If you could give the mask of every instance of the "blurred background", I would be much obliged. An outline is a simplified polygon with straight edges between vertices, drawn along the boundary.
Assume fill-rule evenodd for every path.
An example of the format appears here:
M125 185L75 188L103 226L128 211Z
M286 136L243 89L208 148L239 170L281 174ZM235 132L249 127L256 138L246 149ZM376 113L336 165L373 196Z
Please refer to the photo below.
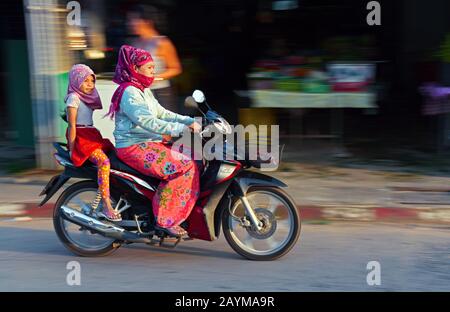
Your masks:
M39 194L51 178L60 171L54 160L52 141L65 142L66 123L61 119L68 82L68 72L73 64L86 63L99 75L96 84L105 109L94 112L94 123L104 136L112 140L113 122L102 117L107 110L116 85L111 82L121 44L132 44L151 50L160 67L176 64L171 81L154 85L154 94L162 97L161 103L181 113L194 113L183 108L183 99L197 89L203 90L210 105L232 124L280 125L280 142L284 147L279 170L268 174L285 182L302 215L302 242L281 264L268 268L267 263L242 263L236 272L236 260L223 240L213 250L200 242L191 242L197 247L178 247L177 253L131 247L111 258L83 261L83 289L107 290L124 289L211 291L374 290L366 282L366 264L374 259L382 264L383 285L376 290L449 290L450 152L450 0L379 0L381 25L368 26L368 0L81 0L1 0L0 5L0 237L0 257L2 261L0 289L36 290L49 289L65 291L66 261L73 261L73 255L65 252L55 238L51 220L57 195L39 209ZM157 43L170 38L176 57L165 59ZM109 271L122 272L124 260L129 264L124 273L111 275ZM155 275L168 283L153 283ZM248 281L249 273L259 279ZM180 254L185 268L180 271ZM415 227L423 222L428 227Z
M63 109L70 67L76 63L87 63L100 76L97 85L106 110L115 87L111 81L120 45L139 40L136 23L133 17L151 18L160 35L168 36L176 49L183 72L170 80L178 111L184 112L183 99L195 89L204 90L210 104L234 124L280 124L281 143L285 145L283 160L313 162L330 161L358 164L424 165L425 170L446 172L450 137L450 21L450 2L443 0L423 1L415 0L381 1L381 26L368 26L366 1L356 0L326 1L322 0L256 0L138 1L110 0L80 1L80 25L68 25L68 16L74 7L68 6L69 1L47 0L6 0L1 3L0 84L0 170L4 175L34 169L56 169L51 141L63 141L66 125L59 116ZM96 112L95 122L105 136L112 138L112 122L101 118L103 112ZM152 15L138 14L139 9Z

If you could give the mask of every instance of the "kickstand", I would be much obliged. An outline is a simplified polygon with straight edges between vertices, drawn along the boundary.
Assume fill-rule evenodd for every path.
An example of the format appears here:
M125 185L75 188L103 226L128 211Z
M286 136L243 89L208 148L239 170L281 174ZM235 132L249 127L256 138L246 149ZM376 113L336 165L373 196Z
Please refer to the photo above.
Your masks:
M168 248L174 248L179 244L182 239L182 237L177 237L173 245L164 244L164 243L166 240L166 238L165 237L161 237L159 243L159 247ZM169 240L172 242L175 240L171 238Z
M178 237L172 248L174 248L179 244L182 239L181 235L180 237Z

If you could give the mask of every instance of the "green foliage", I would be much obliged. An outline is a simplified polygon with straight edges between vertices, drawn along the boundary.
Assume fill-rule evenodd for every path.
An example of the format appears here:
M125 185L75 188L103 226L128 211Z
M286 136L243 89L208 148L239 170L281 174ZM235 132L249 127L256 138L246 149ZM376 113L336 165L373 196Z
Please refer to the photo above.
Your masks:
M450 33L448 34L447 34L437 54L439 59L446 63L450 63Z

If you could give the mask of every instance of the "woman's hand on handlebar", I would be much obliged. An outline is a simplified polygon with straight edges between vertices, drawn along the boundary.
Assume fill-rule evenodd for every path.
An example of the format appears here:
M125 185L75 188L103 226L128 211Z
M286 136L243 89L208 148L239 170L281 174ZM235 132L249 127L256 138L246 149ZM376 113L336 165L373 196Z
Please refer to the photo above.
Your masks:
M162 135L163 141L164 142L170 142L172 140L172 136L170 135Z
M199 123L195 122L193 122L190 126L189 124L189 128L193 131L191 132L198 133L200 132L202 127L201 126Z

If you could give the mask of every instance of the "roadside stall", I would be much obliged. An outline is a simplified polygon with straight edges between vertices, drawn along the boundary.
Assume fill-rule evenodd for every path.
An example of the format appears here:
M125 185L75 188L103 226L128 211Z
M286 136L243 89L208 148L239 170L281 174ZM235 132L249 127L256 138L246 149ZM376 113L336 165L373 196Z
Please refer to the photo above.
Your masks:
M277 116L281 111L285 111L289 114L287 126L289 130L286 136L289 141L298 143L303 138L333 138L342 144L344 129L344 109L348 108L359 109L372 113L377 110L376 99L376 93L372 87L375 80L375 65L369 62L329 62L319 66L317 60L309 60L298 57L289 57L283 62L260 62L248 76L250 88L248 95L251 99L251 109L241 110L241 120L246 119L246 115L258 116L257 111L263 109L265 115L273 115L271 122L281 123ZM305 134L304 119L308 117L308 112L313 109L327 110L330 116L329 121L329 133L323 133L311 135ZM253 117L253 122L260 124L269 119L259 120Z

